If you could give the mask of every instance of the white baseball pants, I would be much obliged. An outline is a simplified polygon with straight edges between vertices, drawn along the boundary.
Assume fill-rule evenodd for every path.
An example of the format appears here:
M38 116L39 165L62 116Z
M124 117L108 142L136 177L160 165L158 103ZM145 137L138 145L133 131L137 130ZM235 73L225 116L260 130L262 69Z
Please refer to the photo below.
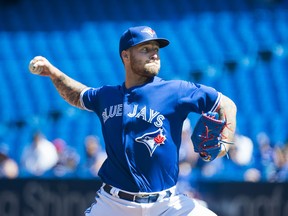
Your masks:
M205 207L201 205L195 200L183 194L173 195L172 196L153 203L139 203L128 201L115 197L104 191L102 187L97 193L97 195L95 198L96 201L85 212L85 216L109 216L113 215L122 216L182 216L217 216L217 215Z

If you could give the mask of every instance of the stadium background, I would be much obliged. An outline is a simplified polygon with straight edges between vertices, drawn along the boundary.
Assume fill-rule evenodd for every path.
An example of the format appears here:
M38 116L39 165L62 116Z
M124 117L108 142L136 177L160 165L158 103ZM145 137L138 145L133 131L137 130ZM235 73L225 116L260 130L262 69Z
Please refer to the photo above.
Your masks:
M50 81L44 78L36 77L28 72L28 63L35 55L43 55L64 72L89 86L97 86L105 84L120 84L124 79L123 67L118 52L118 43L121 33L130 26L139 25L148 25L157 30L158 36L167 37L172 43L161 52L162 62L161 77L168 79L184 79L203 83L214 87L234 100L238 107L238 132L250 138L257 144L257 135L264 131L269 137L273 146L285 147L288 135L288 113L287 60L288 38L288 4L286 0L182 0L175 1L160 0L104 0L0 0L0 107L0 140L10 145L11 155L18 163L24 147L30 143L34 130L41 130L50 139L61 137L81 154L83 150L83 139L89 134L101 134L97 117L90 113L78 110L70 106L60 98ZM271 198L279 186L282 191L287 191L286 183L257 185L254 192L260 196L264 193ZM21 177L14 181L2 181L2 188L14 188L19 185L17 191L22 194L21 190L32 182ZM279 207L279 215L288 215L287 196L275 195L277 205L270 208ZM219 178L226 186L238 180L233 178L233 170L229 170L229 180L224 174ZM10 211L9 202L2 202L2 210L8 215L18 215ZM250 206L254 215L266 215L264 206L259 212ZM239 187L249 192L243 182ZM212 186L211 191L220 193ZM192 124L197 120L191 116ZM208 194L207 200L214 196ZM84 178L77 183L85 182ZM229 190L225 192L229 198ZM42 180L37 179L40 185ZM231 188L238 187L232 184ZM55 184L59 184L59 178Z

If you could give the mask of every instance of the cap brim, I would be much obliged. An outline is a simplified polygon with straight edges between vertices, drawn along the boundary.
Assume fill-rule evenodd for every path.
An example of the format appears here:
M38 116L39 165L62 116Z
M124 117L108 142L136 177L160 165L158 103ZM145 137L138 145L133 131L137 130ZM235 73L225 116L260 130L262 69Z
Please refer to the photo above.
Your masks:
M168 46L170 43L170 41L164 38L158 38L160 39L156 39L159 43L159 47L162 48Z
M152 38L150 39L144 40L138 43L133 45L134 46L144 43L151 41L157 41L159 44L159 48L162 48L168 46L170 43L170 41L164 38L158 38L154 39Z

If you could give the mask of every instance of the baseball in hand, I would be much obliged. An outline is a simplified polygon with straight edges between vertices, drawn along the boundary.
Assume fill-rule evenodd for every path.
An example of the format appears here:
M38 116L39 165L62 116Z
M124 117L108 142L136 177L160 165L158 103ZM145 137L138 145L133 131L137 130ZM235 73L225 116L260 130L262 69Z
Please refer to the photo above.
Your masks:
M30 72L34 74L40 74L43 70L43 66L40 61L36 60L38 59L34 59L30 61L29 68Z

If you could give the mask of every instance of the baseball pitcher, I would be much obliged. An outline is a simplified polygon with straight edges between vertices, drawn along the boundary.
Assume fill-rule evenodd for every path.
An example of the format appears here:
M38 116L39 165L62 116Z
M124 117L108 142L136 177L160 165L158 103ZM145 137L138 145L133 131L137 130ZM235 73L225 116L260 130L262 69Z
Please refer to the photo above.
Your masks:
M81 109L96 113L101 123L107 158L98 173L104 184L97 193L94 202L85 212L85 216L109 216L113 215L126 216L145 215L154 216L160 215L173 216L181 215L202 216L215 216L216 214L199 204L193 199L183 194L175 194L175 187L179 172L178 162L182 128L183 123L190 112L199 113L199 121L195 127L192 139L195 149L205 161L210 161L227 153L229 145L233 140L236 124L236 107L233 101L211 87L181 80L172 80L168 81L161 79L158 75L160 68L160 54L159 49L169 45L168 39L158 37L153 29L147 26L136 26L126 30L120 38L119 49L119 54L125 68L125 81L121 84L114 86L108 85L97 87L88 87L74 80L55 67L44 57L38 56L31 60L29 68L32 73L50 77L59 94L69 103ZM182 56L174 56L175 60Z

